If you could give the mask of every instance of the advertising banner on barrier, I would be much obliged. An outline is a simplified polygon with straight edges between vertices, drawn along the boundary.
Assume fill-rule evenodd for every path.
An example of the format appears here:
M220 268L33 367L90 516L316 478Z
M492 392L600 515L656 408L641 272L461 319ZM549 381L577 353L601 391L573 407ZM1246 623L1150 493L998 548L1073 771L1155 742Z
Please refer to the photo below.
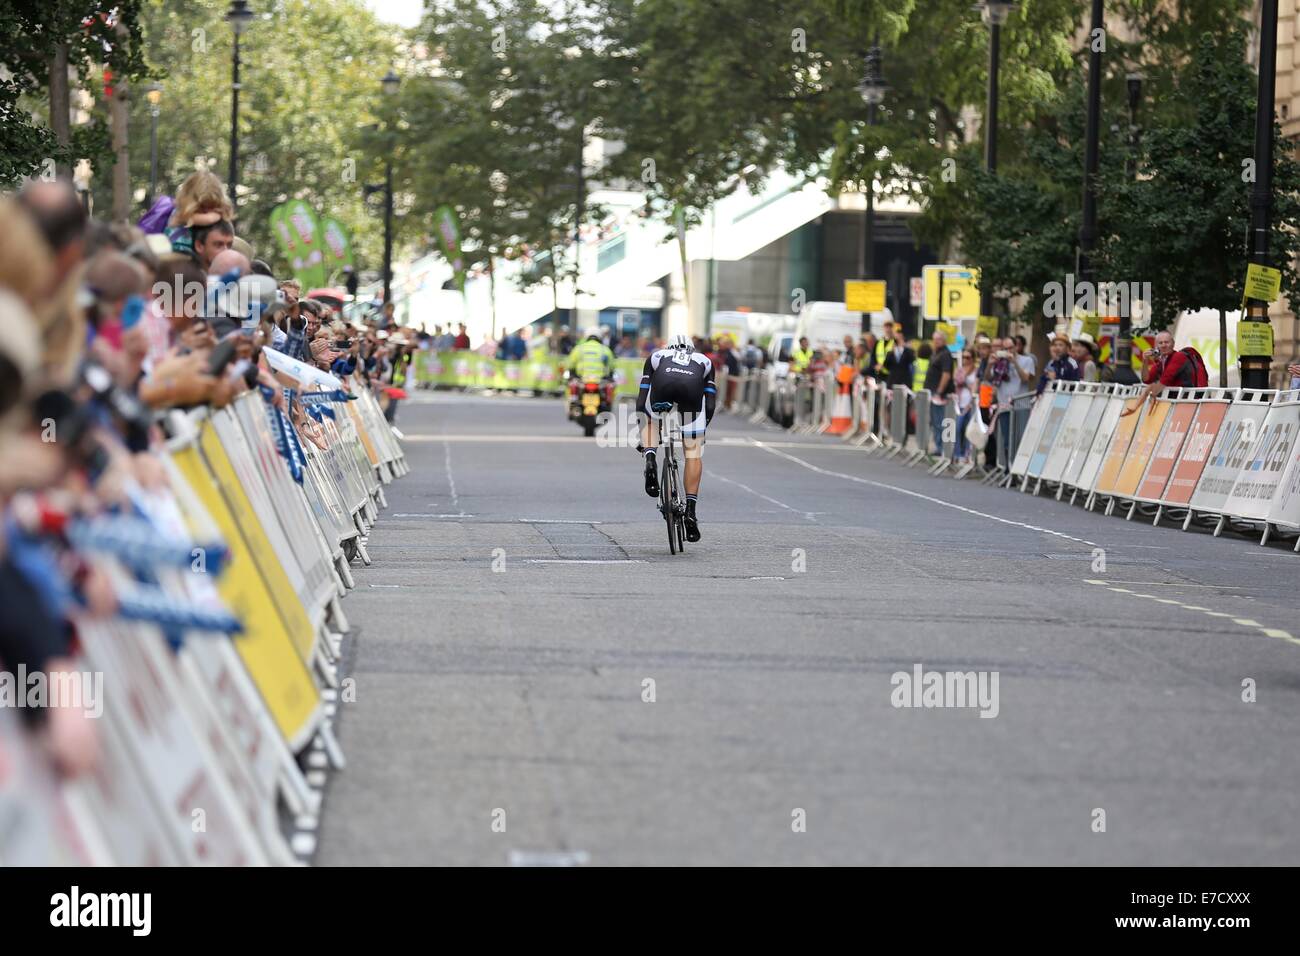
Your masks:
M236 866L265 863L264 856L227 781L218 772L206 738L199 735L175 696L183 684L176 673L176 661L160 634L151 629L116 623L82 625L78 633L91 669L104 675L104 722L117 733L134 768L122 771L144 774L152 800L150 806L135 808L139 813L152 813L165 827L185 863ZM193 827L195 809L202 811L203 828Z
M1272 392L1254 392L1238 390L1219 430L1216 439L1189 505L1194 512L1222 514L1243 465L1256 441L1271 404Z
M563 384L559 373L557 361L549 357L539 357L527 360L532 369L532 375L535 386L539 391L560 392Z
M1138 486L1134 496L1140 500L1152 502L1158 501L1163 497L1166 486L1182 451L1186 438L1196 414L1198 403L1190 399L1173 402L1166 421L1163 432L1151 456L1147 469Z
M1300 441L1296 441L1293 445L1277 492L1274 496L1266 519L1271 524L1291 528L1300 528ZM1300 401L1300 391L1294 390L1288 392L1286 401Z
M70 814L59 798L56 773L45 753L28 735L12 708L0 708L0 822L0 866L63 866L107 864L113 861L94 859L71 825Z
M1174 506L1187 505L1191 500L1230 406L1232 393L1226 390L1212 390L1219 396L1204 399L1195 405L1195 414L1189 427L1187 437L1164 491L1161 503Z
M245 625L244 634L233 642L286 742L295 748L306 741L319 716L320 700L315 683L278 610L266 579L261 576L240 522L236 520L196 447L192 446L172 452L172 461L231 549L230 560L216 584L223 599ZM188 516L193 531L202 532ZM178 497L184 509L185 496Z
M1112 388L1108 385L1100 385L1090 390L1092 395L1083 420L1079 425L1074 445L1061 476L1061 483L1073 487L1077 486L1092 445L1095 440L1106 410L1112 400Z
M1084 430L1085 423L1097 400L1102 385L1090 383L1075 383L1072 397L1054 443L1048 454L1040 476L1045 482L1060 483L1063 479L1067 465L1079 450L1081 444L1085 446L1090 442L1093 432Z
M1158 443L1172 406L1169 401L1161 398L1153 406L1148 403L1146 413L1138 424L1114 486L1114 494L1124 498L1133 498Z
M1120 413L1116 413L1117 420L1102 462L1094 490L1096 494L1111 495L1118 480L1133 437L1140 421L1147 413L1147 408L1142 406L1136 414L1120 417ZM1125 411L1147 403L1135 397L1124 401L1120 412Z
M1010 467L1010 474L1020 476L1025 475L1037 446L1038 440L1049 417L1052 406L1052 400L1058 383L1053 382L1033 405L1029 418L1017 447L1016 455Z
M1300 429L1300 401L1295 401L1293 392L1281 392L1269 409L1256 441L1244 463L1223 509L1226 514L1251 520L1262 521L1266 519L1279 490Z
M263 347L262 353L273 371L283 373L306 385L319 385L331 390L343 388L343 383L337 377L268 347Z
M1095 488L1112 438L1133 388L1112 386L1110 391L1105 397L1098 425L1073 485L1080 490L1091 493Z
M1046 418L1040 431L1025 472L1028 477L1039 477L1056 442L1074 396L1073 383L1064 382L1059 384L1054 395L1045 391L1036 404L1050 402ZM1022 445L1027 444L1022 437Z
M205 422L201 430L199 443L205 461L232 512L244 525L245 538L262 577L270 585L272 597L303 660L310 660L316 628L301 598L306 586L303 573L260 485L251 462L237 445L238 424L217 412L213 421Z

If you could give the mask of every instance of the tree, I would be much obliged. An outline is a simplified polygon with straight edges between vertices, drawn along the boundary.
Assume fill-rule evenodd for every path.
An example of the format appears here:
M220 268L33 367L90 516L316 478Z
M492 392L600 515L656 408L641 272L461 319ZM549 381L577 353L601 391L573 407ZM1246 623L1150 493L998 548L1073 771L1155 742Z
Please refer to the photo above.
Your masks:
M1114 210L1104 252L1110 275L1152 283L1153 327L1163 328L1185 309L1215 308L1220 314L1221 347L1226 350L1226 311L1241 306L1248 258L1249 194L1254 178L1253 162L1257 77L1245 59L1248 42L1244 29L1236 24L1219 32L1202 34L1177 83L1165 121L1147 131L1138 179L1111 179L1104 186L1103 203ZM1274 135L1274 203L1269 264L1282 271L1282 288L1293 311L1300 303L1300 274L1294 265L1300 249L1300 167L1275 124Z
M65 67L74 71L80 85L96 94L100 90L99 69L109 67L122 82L147 76L148 72L142 52L140 21L141 0L44 0L40 3L0 0L0 33L23 41L0 44L0 185L11 185L24 176L52 171L55 166L65 173L77 159L87 158L98 165L111 160L104 114L97 112L90 123L71 132L63 143L59 130L67 125L67 103L64 99L62 123L52 115L46 99L54 74Z
M444 203L455 207L463 225L467 260L489 266L499 257L533 261L519 276L522 287L545 281L558 296L563 250L576 224L580 156L585 137L603 132L606 105L601 96L603 60L596 54L597 24L581 10L526 0L479 3L474 0L452 0L431 11L416 33L437 55L438 69L408 84L399 101L404 121L400 172L413 198L412 217L422 222Z
M364 202L363 132L358 128L383 108L380 80L398 55L398 38L358 0L283 0L254 20L241 37L241 162L237 229L277 271L288 272L268 224L270 209L289 198L301 198L350 227L359 258L378 265L383 221ZM225 180L229 146L232 33L224 18L228 5L224 0L142 0L141 25L144 52L162 84L162 99L158 121L159 193L172 193L196 166L210 168ZM137 84L130 103L132 181L141 197L149 178L149 105ZM107 183L95 178L97 203L107 196Z

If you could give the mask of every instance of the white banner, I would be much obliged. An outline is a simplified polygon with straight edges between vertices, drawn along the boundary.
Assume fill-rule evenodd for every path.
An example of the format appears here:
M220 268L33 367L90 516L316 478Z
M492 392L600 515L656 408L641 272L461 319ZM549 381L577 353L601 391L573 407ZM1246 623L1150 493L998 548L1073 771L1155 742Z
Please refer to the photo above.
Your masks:
M1237 391L1221 427L1190 504L1194 512L1222 514L1242 467L1257 440L1273 396L1273 392L1245 392Z
M1295 392L1279 392L1269 410L1254 444L1244 463L1223 509L1226 514L1251 520L1264 521L1282 484L1286 468L1291 459L1300 425L1300 400Z

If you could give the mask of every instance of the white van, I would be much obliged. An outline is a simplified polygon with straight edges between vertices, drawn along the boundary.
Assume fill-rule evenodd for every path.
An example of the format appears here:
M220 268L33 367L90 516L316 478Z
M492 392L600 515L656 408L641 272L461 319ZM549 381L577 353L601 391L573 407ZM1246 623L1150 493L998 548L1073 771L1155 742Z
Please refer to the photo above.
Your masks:
M815 301L806 303L794 330L778 332L770 337L767 346L778 377L787 374L790 358L799 338L807 336L811 349L841 349L846 335L856 343L863 331L861 313L847 311L842 302ZM882 332L884 321L892 321L892 311L886 310L870 313L868 328L878 335Z

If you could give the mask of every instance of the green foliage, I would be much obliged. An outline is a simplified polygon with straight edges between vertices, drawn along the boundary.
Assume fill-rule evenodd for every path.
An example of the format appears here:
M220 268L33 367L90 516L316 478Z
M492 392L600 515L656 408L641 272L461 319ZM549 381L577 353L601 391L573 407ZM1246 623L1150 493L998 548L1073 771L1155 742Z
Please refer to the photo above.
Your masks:
M1241 304L1248 256L1257 78L1245 59L1248 40L1244 29L1234 24L1215 33L1202 34L1173 94L1168 121L1146 132L1140 175L1136 181L1112 178L1103 183L1102 201L1112 214L1104 251L1111 278L1152 283L1155 328L1163 327L1182 310L1206 307L1231 311ZM1300 165L1275 125L1272 226L1269 264L1282 271L1282 289L1293 309L1300 304L1300 278L1295 267L1300 223Z
M400 36L376 19L360 0L282 0L274 5L254 4L260 12L241 35L240 158L237 229L275 268L287 271L269 229L269 213L274 206L291 198L305 198L323 216L333 216L351 230L361 265L377 270L382 246L382 215L362 196L365 182L383 182L368 165L360 128L384 107L379 79L395 64ZM224 17L229 4L221 0L143 0L142 25L146 55L163 88L158 120L159 194L173 194L187 174L204 165L225 180L228 172L233 34ZM150 112L143 83L134 85L130 102L131 182L141 193L148 184ZM96 202L105 209L110 182L96 170Z
M135 79L147 75L140 25L140 9L144 0L42 0L38 3L15 0L0 0L0 35L10 39L0 46L0 186L11 185L25 176L42 171L48 160L63 166L82 158L103 162L112 160L105 134L93 131L76 136L66 148L59 145L48 123L47 95L52 60L59 45L67 48L68 62L76 78L71 82L96 89L99 70L109 66L120 79Z

